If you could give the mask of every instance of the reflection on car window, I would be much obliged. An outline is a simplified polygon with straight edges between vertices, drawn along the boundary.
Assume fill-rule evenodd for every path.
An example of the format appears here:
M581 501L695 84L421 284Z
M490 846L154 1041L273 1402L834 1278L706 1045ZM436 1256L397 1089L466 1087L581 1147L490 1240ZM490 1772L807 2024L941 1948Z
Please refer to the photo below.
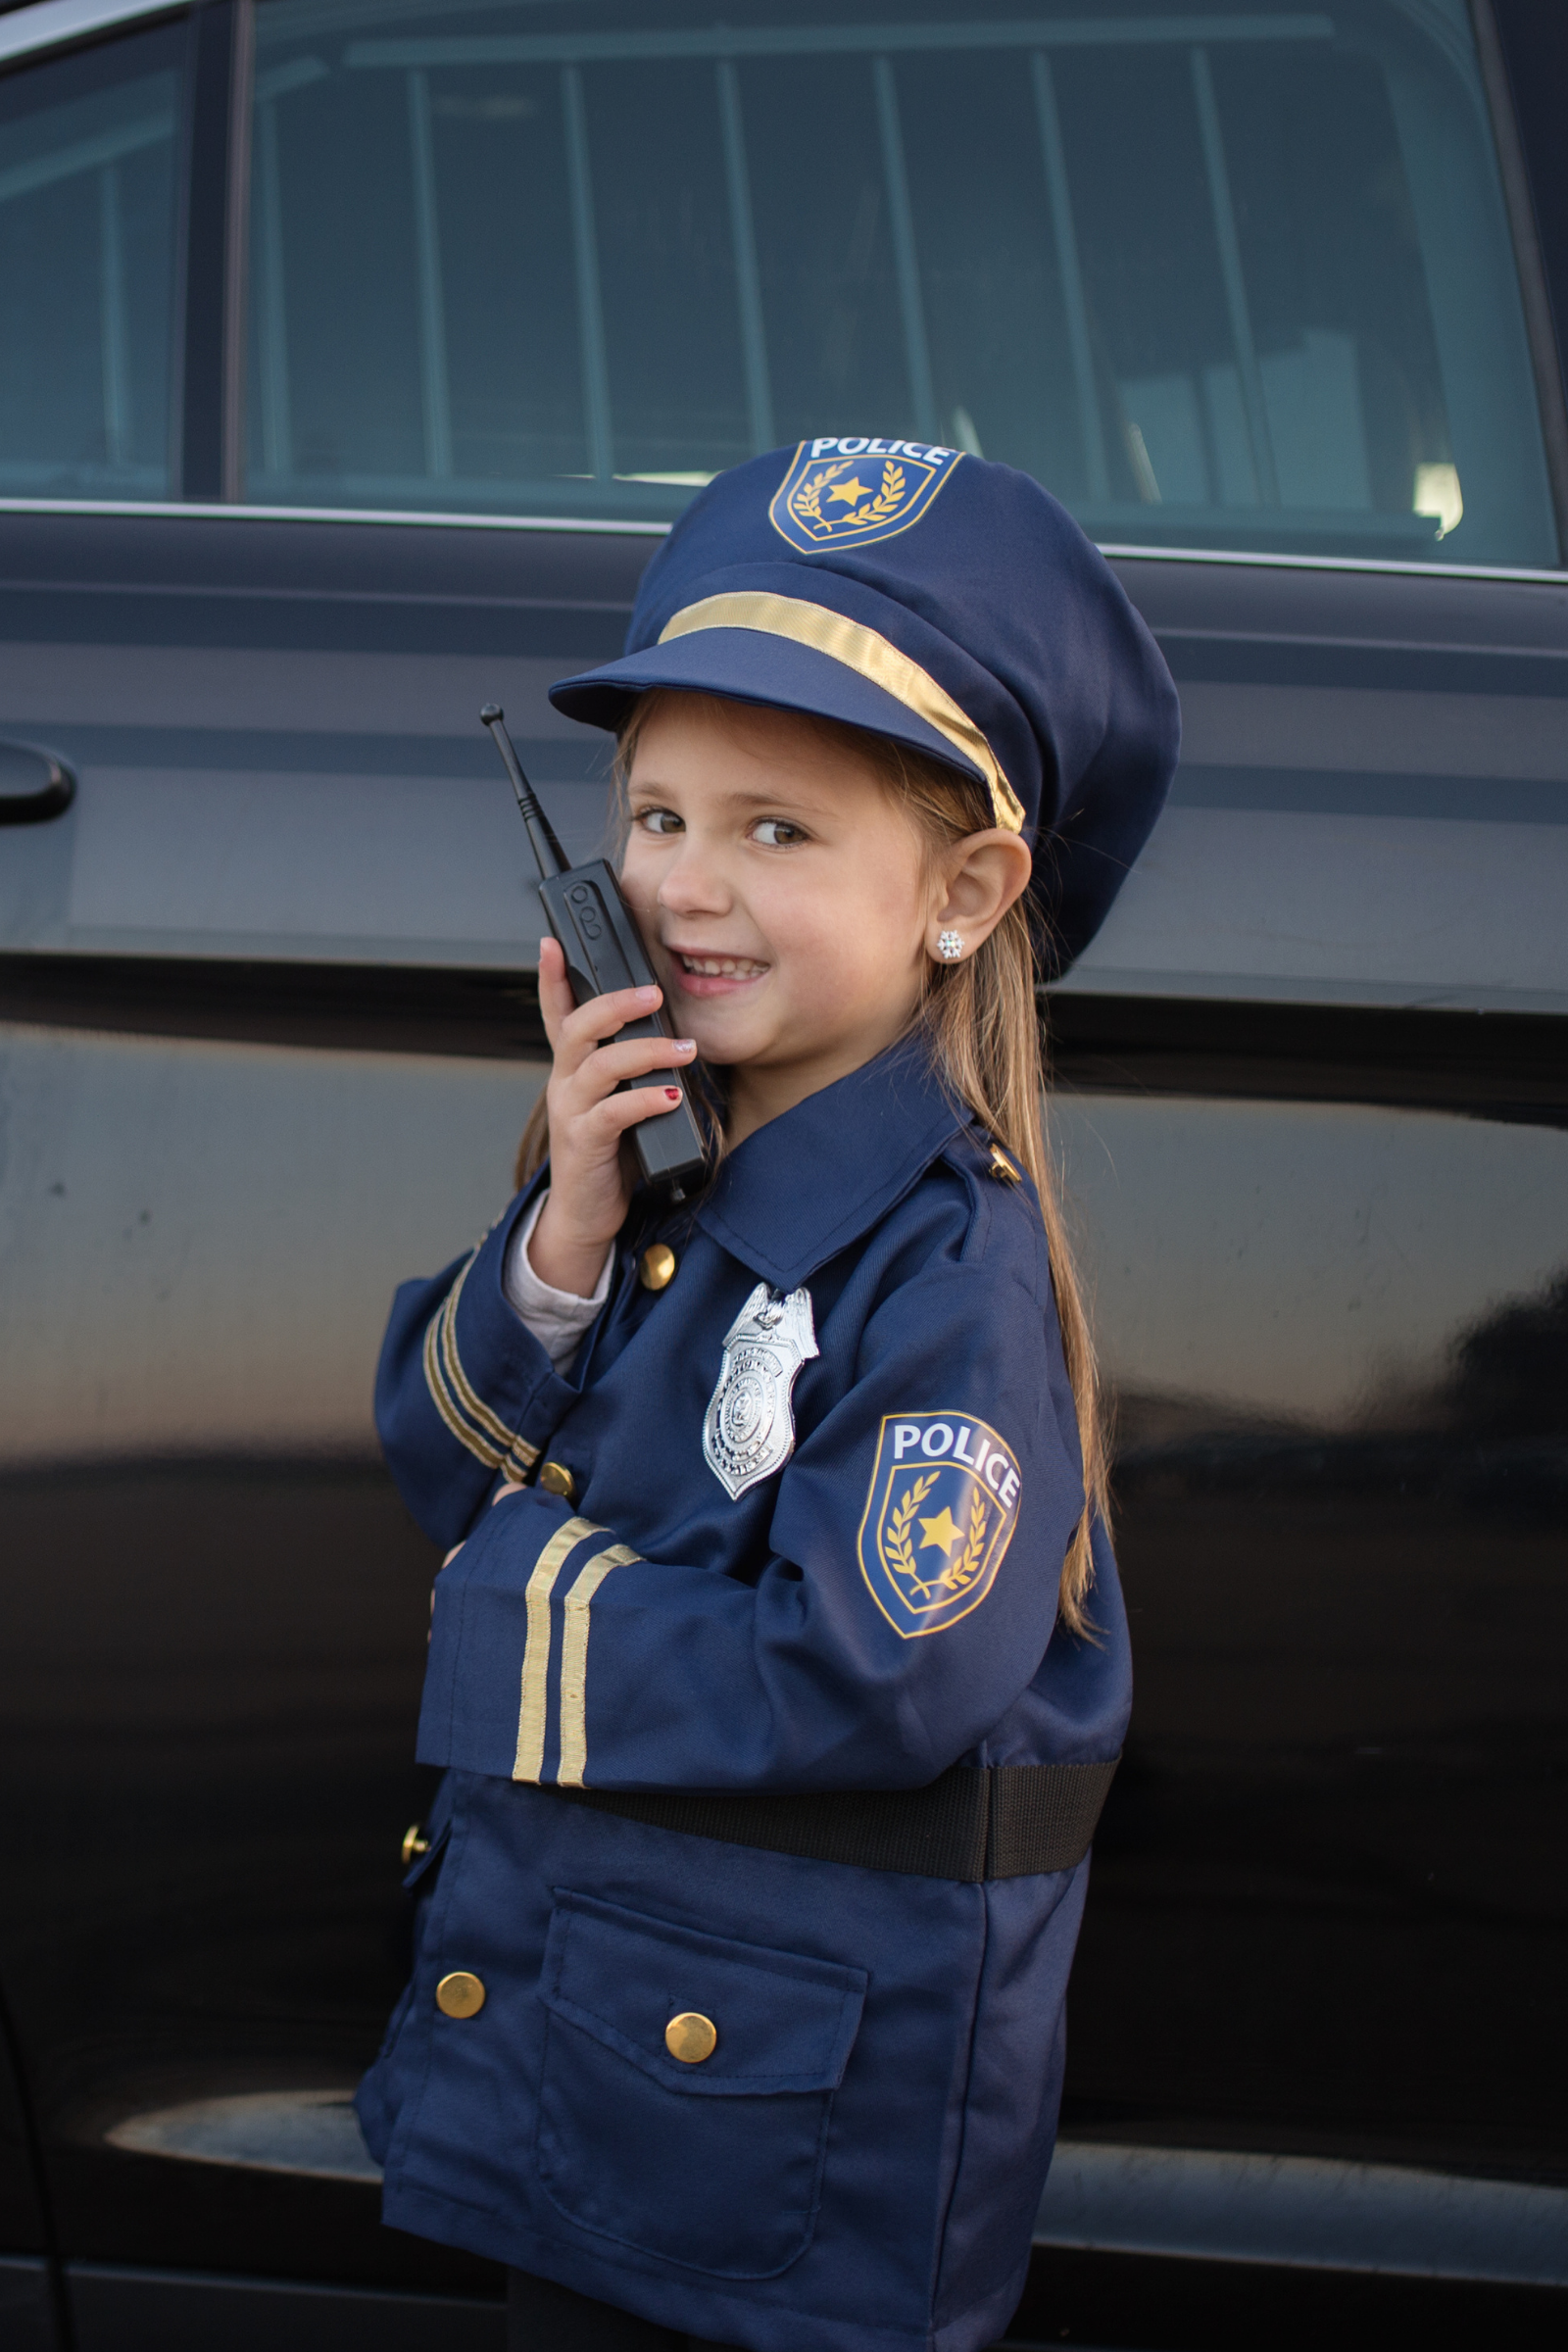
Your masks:
M13 73L0 82L0 495L162 497L170 486L170 373L179 33L163 28Z
M1045 481L1101 540L1553 564L1557 561L1518 294L1464 0L1339 0L1331 15L1278 5L1111 8L1059 0L967 12L927 0L728 0L719 26L693 5L263 0L257 11L249 495L269 501L670 516L711 473L762 449L821 434L915 437L1006 460Z

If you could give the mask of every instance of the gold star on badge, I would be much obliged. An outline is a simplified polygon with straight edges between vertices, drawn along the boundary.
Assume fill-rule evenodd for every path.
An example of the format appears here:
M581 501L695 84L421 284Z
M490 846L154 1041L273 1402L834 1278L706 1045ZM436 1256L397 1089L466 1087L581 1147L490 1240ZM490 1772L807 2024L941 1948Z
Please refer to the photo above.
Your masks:
M859 483L858 477L852 477L850 481L835 486L827 492L827 498L843 501L852 507L866 494L867 486Z
M919 1520L922 1531L921 1548L936 1547L948 1554L960 1536L960 1531L952 1518L951 1510L946 1505L939 1515Z

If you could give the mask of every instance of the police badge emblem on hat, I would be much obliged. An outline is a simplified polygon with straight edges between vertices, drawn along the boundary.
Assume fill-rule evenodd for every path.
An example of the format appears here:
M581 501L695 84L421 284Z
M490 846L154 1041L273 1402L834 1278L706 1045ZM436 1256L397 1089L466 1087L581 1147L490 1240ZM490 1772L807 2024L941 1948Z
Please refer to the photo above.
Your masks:
M803 1287L784 1297L759 1282L724 1339L721 1372L705 1416L703 1439L705 1459L732 1499L772 1474L790 1458L796 1443L791 1396L801 1365L818 1354L809 1293Z
M856 435L819 438L802 443L767 511L773 525L790 544L806 553L829 545L867 545L904 531L923 514L959 462L962 453L937 445Z

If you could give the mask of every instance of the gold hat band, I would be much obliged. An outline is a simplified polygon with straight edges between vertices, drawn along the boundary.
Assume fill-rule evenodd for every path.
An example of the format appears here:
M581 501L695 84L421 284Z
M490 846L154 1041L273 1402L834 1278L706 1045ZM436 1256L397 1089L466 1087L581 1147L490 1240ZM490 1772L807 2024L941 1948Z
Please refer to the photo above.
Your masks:
M949 742L985 778L998 826L1016 832L1023 830L1024 811L982 731L927 672L879 633L829 609L768 592L733 592L710 596L675 613L661 633L661 644L693 632L725 628L748 629L792 640L835 660L889 694Z

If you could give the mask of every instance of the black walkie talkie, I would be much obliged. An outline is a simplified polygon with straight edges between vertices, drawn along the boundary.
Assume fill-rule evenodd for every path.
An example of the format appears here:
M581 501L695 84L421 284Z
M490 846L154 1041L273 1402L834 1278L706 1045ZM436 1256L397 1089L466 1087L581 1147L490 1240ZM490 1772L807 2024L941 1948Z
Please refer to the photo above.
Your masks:
M496 741L526 827L540 876L538 891L550 928L564 952L568 980L576 1004L612 991L658 983L612 866L601 859L568 869L560 843L517 760L498 704L483 707L479 716ZM708 1172L703 1141L684 1086L679 1104L633 1126L629 1134L643 1177L678 1202ZM673 1034L663 1009L626 1022L616 1034L621 1039ZM676 1071L659 1070L622 1082L620 1088L676 1083Z

